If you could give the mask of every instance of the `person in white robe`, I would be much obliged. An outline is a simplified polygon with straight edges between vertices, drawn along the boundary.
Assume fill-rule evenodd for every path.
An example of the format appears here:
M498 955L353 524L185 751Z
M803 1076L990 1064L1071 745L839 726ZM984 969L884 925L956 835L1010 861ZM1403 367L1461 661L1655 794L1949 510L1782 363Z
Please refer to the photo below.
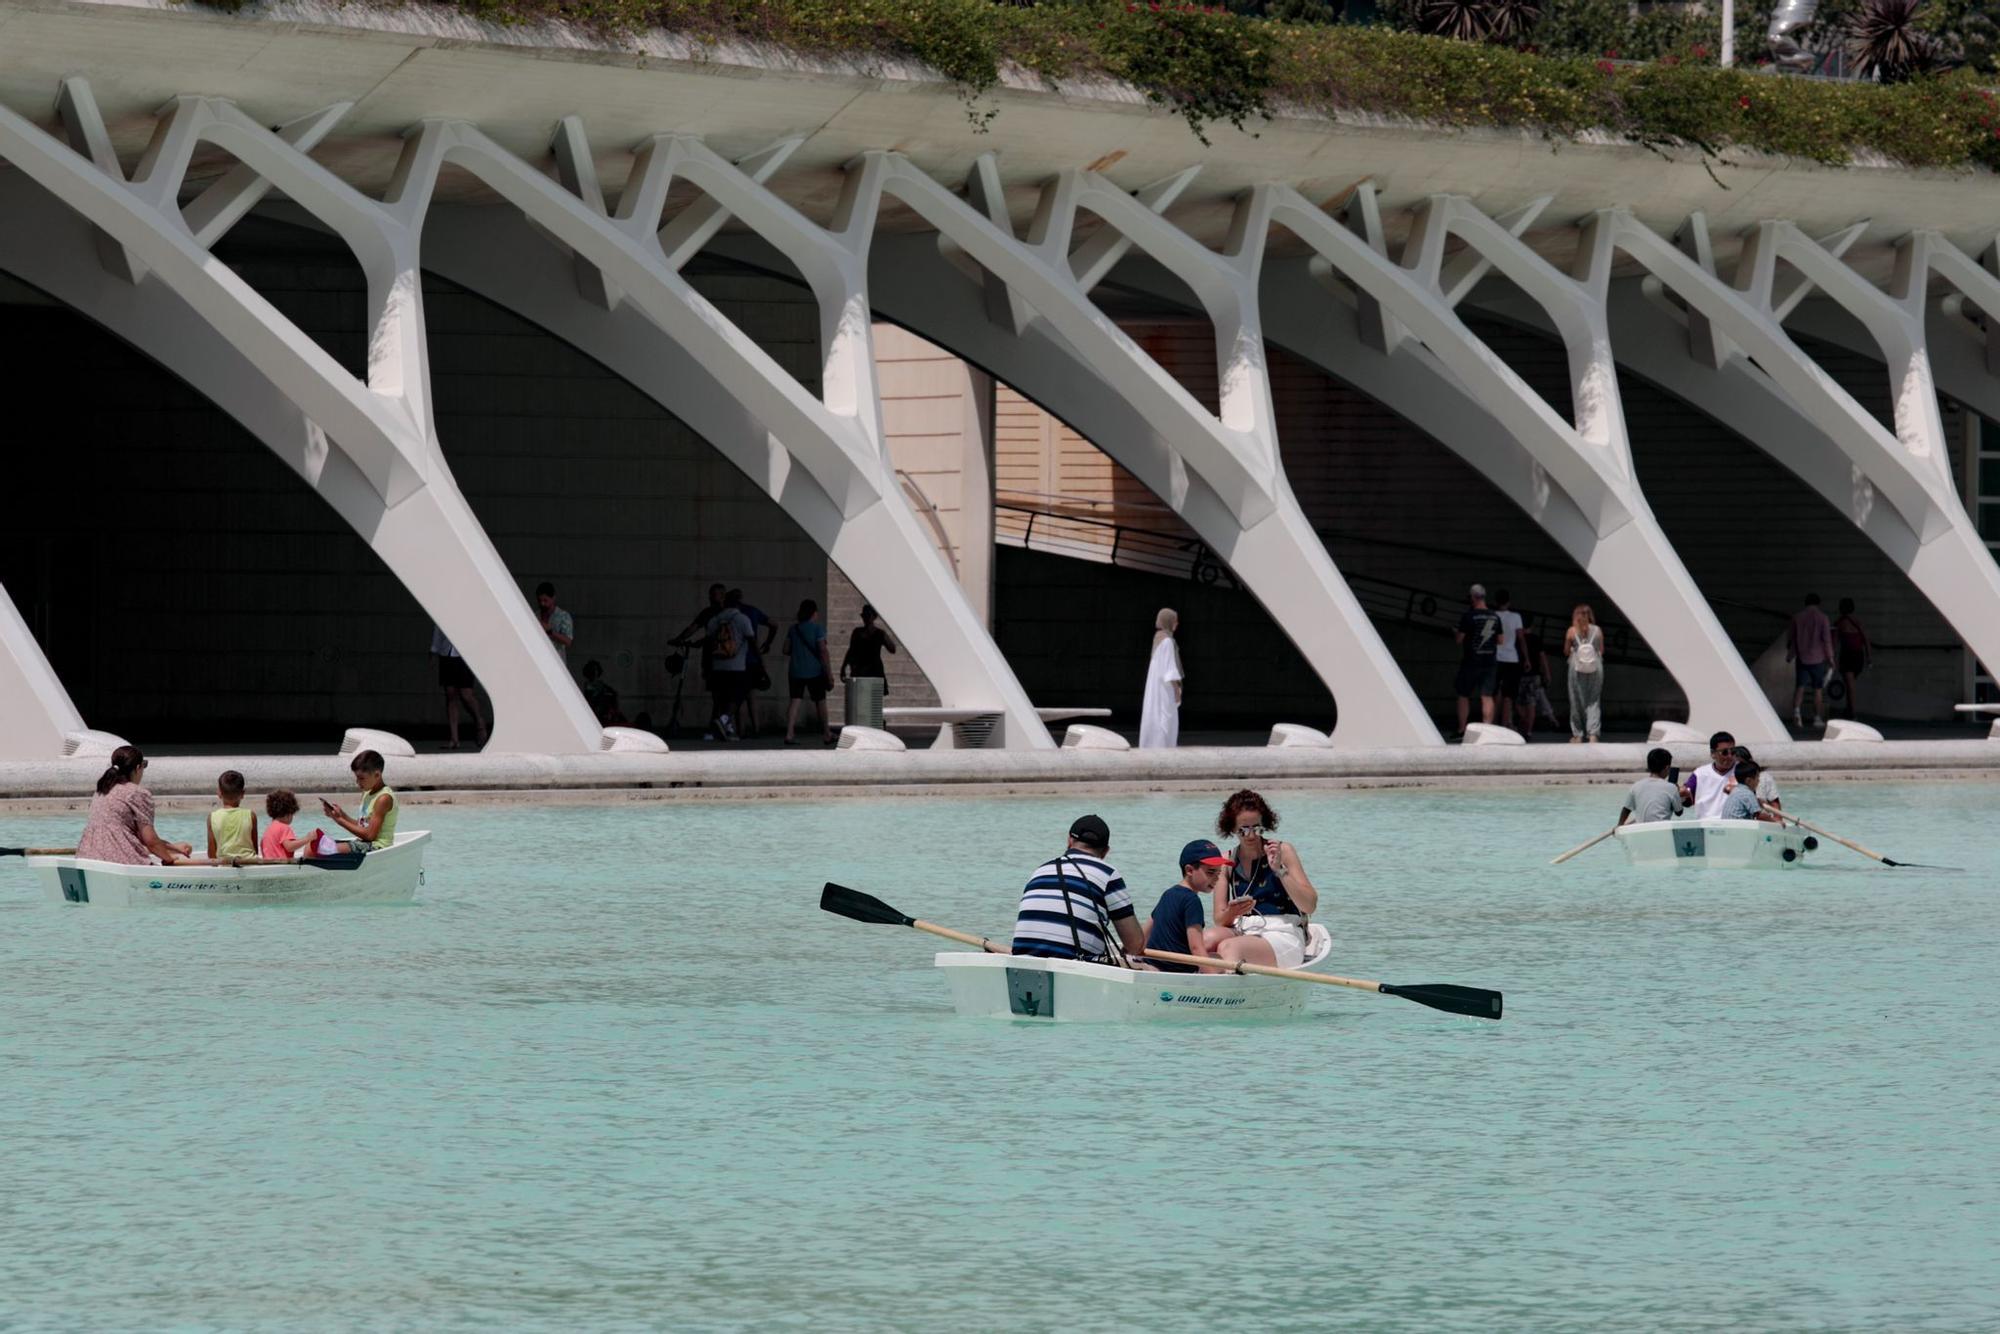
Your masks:
M1178 742L1178 714L1183 688L1183 671L1174 635L1178 625L1177 612L1162 608L1157 616L1143 700L1139 748L1174 748Z

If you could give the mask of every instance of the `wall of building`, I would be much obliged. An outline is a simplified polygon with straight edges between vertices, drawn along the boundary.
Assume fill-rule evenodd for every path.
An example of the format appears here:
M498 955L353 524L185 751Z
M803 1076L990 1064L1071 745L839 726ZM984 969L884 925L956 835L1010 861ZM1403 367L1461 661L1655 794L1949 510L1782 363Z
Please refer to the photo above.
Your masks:
M336 742L343 726L369 723L428 737L443 721L427 649L431 623L368 549L296 475L198 394L78 316L46 305L0 304L0 345L17 379L63 411L39 442L16 436L9 487L53 502L12 512L0 535L0 576L89 721L145 742ZM526 596L543 578L577 619L571 671L596 658L632 715L666 724L674 685L663 664L669 638L703 601L710 580L735 584L782 624L802 597L826 598L826 558L767 496L661 408L554 338L450 284L427 280L426 309L439 431L453 473ZM344 252L309 234L253 221L217 252L351 369L365 354L361 276ZM703 292L808 384L817 378L815 313L796 287L704 263L688 272ZM697 674L684 678L683 723L697 724L707 715Z
M1377 402L1278 349L1271 349L1269 367L1286 470L1299 501L1415 687L1442 720L1451 718L1456 645L1434 622L1462 604L1467 584L1509 589L1515 605L1557 640L1575 602L1590 601L1613 641L1649 660L1648 648L1604 594L1536 524L1458 457ZM1962 689L1964 653L1958 638L1879 549L1799 479L1692 406L1628 375L1621 382L1636 465L1660 523L1747 660L1765 658L1808 590L1820 593L1830 613L1842 596L1853 596L1879 647L1868 706L1899 716L1946 720ZM1193 535L1116 464L1030 404L998 431L1000 476L1058 475L1082 496L1055 509L1187 539ZM1213 405L1216 387L1212 332L1203 320L1125 321L1125 328L1199 399ZM1467 322L1560 412L1570 407L1565 352L1552 338L1472 313ZM1606 715L1624 725L1685 716L1685 698L1664 671L1615 660L1606 680ZM1887 379L1877 364L1815 343L1813 355L1880 417L1889 412ZM1035 589L1054 587L1037 562L1003 561L1000 634L1011 655L1031 643L1006 618L1027 614L1024 589L1006 589L1005 580L1028 578ZM1040 517L1035 530L1078 542L1084 527ZM1066 578L1128 588L1125 578L1077 561L1087 571ZM1789 713L1789 673L1780 661L1763 665ZM1948 434L1962 441L1956 405L1946 402ZM1127 609L1122 618L1150 624L1150 608Z

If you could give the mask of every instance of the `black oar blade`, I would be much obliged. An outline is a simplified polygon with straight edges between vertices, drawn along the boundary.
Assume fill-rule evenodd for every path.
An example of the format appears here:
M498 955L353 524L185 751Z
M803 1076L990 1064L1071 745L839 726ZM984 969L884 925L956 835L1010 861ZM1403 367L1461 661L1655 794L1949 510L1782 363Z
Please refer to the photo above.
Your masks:
M1502 1018L1503 998L1501 992L1452 984L1421 984L1399 985L1381 984L1381 994L1393 995L1447 1012L1497 1021Z
M0 857L11 856L25 856L27 852L26 848L16 847L0 847Z
M863 923L908 926L913 920L879 899L857 890L828 882L824 886L820 905L822 909Z

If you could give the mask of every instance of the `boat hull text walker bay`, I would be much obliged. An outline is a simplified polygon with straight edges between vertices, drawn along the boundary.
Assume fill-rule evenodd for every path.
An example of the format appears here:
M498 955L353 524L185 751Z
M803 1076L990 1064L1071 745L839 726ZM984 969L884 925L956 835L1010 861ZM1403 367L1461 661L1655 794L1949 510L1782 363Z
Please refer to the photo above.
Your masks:
M28 856L25 861L51 900L94 907L239 906L314 904L380 904L409 902L424 879L423 863L429 831L403 831L391 847L361 856L351 854L321 862L310 860L278 865L200 866L127 865L55 855Z
M1683 819L1665 821L1628 823L1615 830L1615 836L1633 866L1747 870L1773 870L1802 865L1806 854L1816 848L1819 841L1795 826L1753 820Z
M1098 1022L1138 1020L1182 1021L1221 1018L1283 1018L1301 1012L1310 984L1281 978L1234 974L1191 974L1134 970L1092 963L984 953L948 952L935 955L935 963L948 977L957 1014L965 1017ZM1310 925L1306 967L1317 965L1331 953L1331 938L1324 926Z

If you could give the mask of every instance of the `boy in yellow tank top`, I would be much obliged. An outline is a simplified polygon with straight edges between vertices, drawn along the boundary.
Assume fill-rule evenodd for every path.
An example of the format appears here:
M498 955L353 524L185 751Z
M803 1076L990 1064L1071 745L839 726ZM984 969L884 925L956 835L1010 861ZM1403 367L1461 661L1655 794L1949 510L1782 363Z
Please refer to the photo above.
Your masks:
M385 759L377 752L369 748L356 754L350 765L363 796L358 815L351 818L340 805L324 799L321 803L325 814L354 837L337 845L340 852L371 852L394 844L399 802L384 780Z
M211 862L255 858L258 854L258 832L255 811L240 806L245 790L245 778L239 771L229 770L222 773L217 780L217 794L221 807L211 812L207 820L208 840L208 858Z

